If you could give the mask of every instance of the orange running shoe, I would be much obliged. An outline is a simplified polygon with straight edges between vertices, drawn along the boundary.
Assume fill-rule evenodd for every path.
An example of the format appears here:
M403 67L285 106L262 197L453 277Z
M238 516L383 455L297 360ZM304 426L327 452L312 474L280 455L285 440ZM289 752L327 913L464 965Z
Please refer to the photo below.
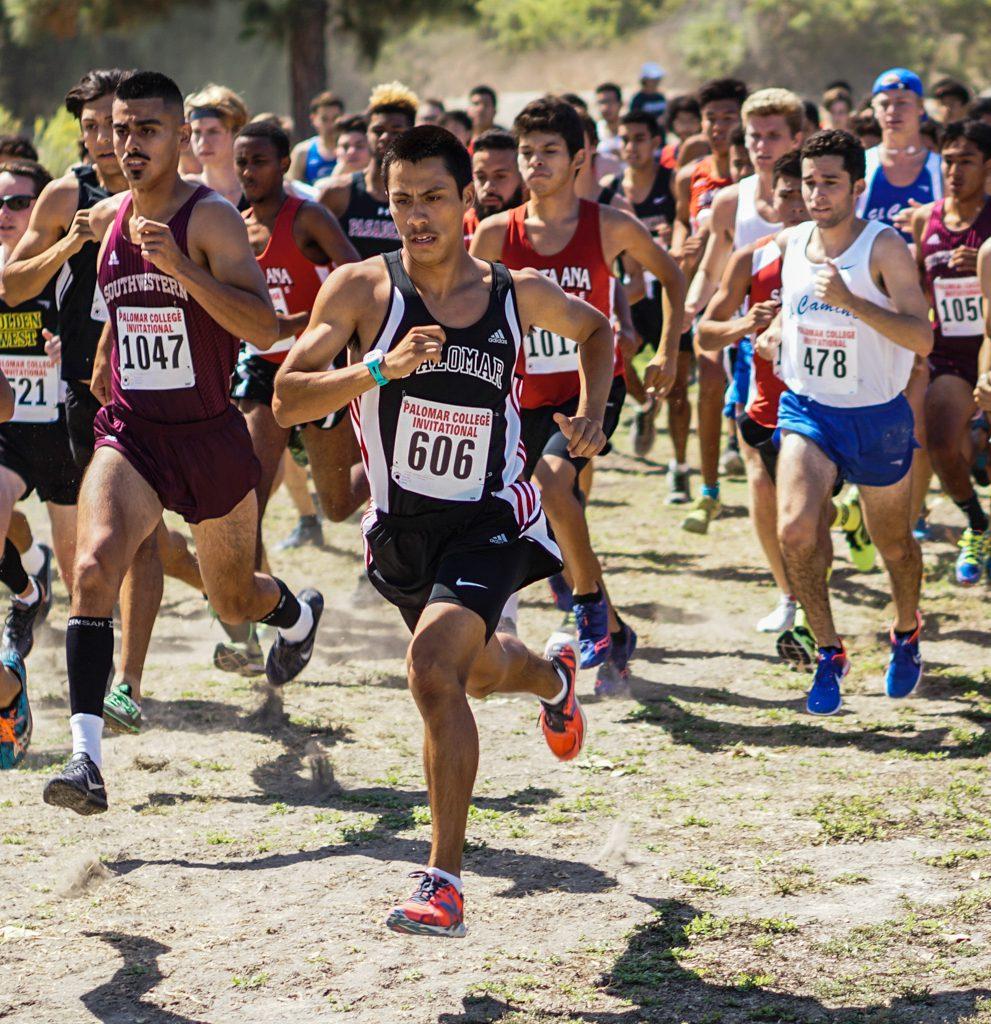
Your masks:
M562 761L569 761L578 756L582 747L587 723L585 715L575 693L578 657L574 641L556 643L546 652L557 669L564 672L568 687L565 697L558 703L550 705L541 700L540 723L546 742L556 757Z
M467 933L463 918L463 897L453 884L427 871L411 872L410 877L420 879L418 889L407 901L391 910L386 923L391 930L407 934L463 938Z

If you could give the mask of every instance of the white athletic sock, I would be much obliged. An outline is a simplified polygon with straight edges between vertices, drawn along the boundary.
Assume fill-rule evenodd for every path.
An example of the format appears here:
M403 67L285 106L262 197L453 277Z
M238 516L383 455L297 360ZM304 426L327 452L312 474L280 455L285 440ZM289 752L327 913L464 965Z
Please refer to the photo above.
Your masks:
M33 577L29 577L29 583L30 591L25 595L19 595L15 598L18 602L26 607L31 607L39 601L41 596L40 591Z
M308 604L300 601L300 615L295 624L287 628L278 627L278 633L284 640L295 643L299 643L305 639L313 625L313 615L312 610Z
M683 464L679 464L676 460L672 459L669 463L669 473L674 473L679 472L684 473L689 471L689 466L687 463Z
M552 663L555 670L561 679L562 683L562 688L553 699L547 700L540 698L547 705L552 706L558 704L566 697L569 686L569 681L566 671L557 665Z
M431 874L444 881L451 883L459 893L462 893L462 882L460 877L447 872L435 867L428 867L426 870Z
M44 555L37 541L33 541L31 546L28 551L21 555L21 562L25 570L29 575L36 576L40 574L44 566Z
M509 619L515 624L518 620L519 601L518 592L513 592L506 602L502 612L502 617Z
M70 723L73 745L73 754L86 752L98 768L102 768L102 750L101 743L104 724L104 719L100 716L78 713L71 716Z

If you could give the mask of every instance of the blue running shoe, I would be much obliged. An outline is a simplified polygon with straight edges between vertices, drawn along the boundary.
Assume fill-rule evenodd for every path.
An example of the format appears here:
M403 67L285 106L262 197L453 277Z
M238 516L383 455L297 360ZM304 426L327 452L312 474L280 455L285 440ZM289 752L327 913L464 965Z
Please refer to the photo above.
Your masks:
M807 710L811 715L828 716L838 713L842 705L840 683L849 672L850 664L844 648L819 648L817 666L812 686L807 696Z
M917 520L912 532L915 539L921 543L924 542L932 541L934 536L932 528L928 520L928 511L924 510Z
M628 624L622 623L623 641L619 644L613 642L609 658L600 666L594 686L595 695L601 697L620 696L628 691L630 677L629 664L637 644L637 634Z
M560 612L567 613L573 609L573 594L564 577L560 572L549 577L548 582L555 605Z
M586 603L574 602L573 611L576 619L580 654L580 668L585 669L600 666L610 654L612 644L608 626L608 605L604 594L600 591L598 598Z
M24 757L32 736L32 717L27 692L27 676L25 664L18 652L10 648L4 648L0 654L0 662L18 678L21 684L20 692L12 704L5 708L0 709L0 771L17 767Z
M914 690L923 675L923 663L919 647L922 622L921 614L916 611L916 629L907 638L899 638L892 627L890 634L892 650L886 674L886 692L888 697L895 699L907 698Z
M988 555L988 545L987 532L978 532L969 527L964 530L958 545L961 551L955 563L956 581L963 586L973 586L980 582Z

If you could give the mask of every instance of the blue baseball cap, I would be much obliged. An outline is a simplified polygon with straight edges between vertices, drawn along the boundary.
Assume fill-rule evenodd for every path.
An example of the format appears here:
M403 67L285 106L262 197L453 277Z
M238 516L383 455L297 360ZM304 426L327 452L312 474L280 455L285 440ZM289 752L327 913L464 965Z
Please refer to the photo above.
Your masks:
M893 68L881 73L876 79L872 88L872 96L885 91L911 91L921 97L925 94L923 84L919 76L911 70L904 68Z

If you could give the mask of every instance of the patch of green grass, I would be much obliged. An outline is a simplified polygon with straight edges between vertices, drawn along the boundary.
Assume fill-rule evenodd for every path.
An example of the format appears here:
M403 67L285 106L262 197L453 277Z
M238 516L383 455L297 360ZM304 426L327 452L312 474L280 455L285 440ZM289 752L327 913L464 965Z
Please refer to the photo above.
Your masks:
M250 976L232 975L231 984L237 988L254 990L261 988L266 985L269 979L269 974L266 972L259 972Z
M847 885L855 885L869 882L868 876L857 872L845 872L833 877L831 881L836 884Z
M717 917L711 913L707 912L692 919L684 928L684 935L691 942L722 938L730 932L730 923L728 919Z
M972 861L982 859L986 854L973 849L963 849L961 850L952 850L940 855L924 858L923 862L933 867L950 868L956 868L966 861Z
M231 845L237 842L237 838L226 832L217 830L218 831L211 831L206 834L206 841L208 845Z
M709 828L713 824L711 820L703 817L692 814L687 816L680 824L684 827L690 827Z
M772 873L770 879L771 889L774 894L781 896L787 896L818 887L814 870L807 863L795 867L782 870Z
M821 827L824 839L828 842L845 843L884 838L895 823L889 814L880 798L857 795L832 795L818 801L808 813Z
M720 880L718 867L710 865L704 865L699 869L687 869L673 876L678 880L696 890L713 892L719 895L726 895L732 890Z

